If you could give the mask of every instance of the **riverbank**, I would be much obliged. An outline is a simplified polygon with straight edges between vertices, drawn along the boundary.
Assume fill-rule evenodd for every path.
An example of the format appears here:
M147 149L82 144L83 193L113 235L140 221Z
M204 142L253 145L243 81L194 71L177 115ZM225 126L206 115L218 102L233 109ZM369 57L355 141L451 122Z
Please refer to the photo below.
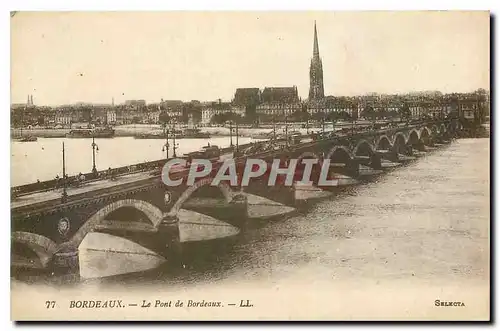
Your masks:
M161 125L122 125L114 127L116 137L133 137L145 134L162 134L163 132ZM41 138L63 138L72 129L55 129L34 128L30 129L22 129L22 136L35 136ZM238 131L239 136L244 137L253 137L257 135L270 134L273 130L271 126L270 127L258 128L239 128ZM219 137L230 136L230 129L226 127L202 127L201 132L207 132L214 137ZM11 129L11 138L17 138L21 136L21 129ZM308 131L304 128L289 126L288 131L298 131L304 134ZM284 133L284 126L276 126L276 131L278 135ZM309 128L309 130L319 131L322 128Z

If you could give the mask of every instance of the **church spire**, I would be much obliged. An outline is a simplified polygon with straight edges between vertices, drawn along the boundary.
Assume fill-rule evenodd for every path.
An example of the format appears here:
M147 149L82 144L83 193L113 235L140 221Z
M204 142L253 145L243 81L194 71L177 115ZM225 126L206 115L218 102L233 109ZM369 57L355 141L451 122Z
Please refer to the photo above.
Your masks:
M316 21L314 21L314 38L313 55L315 57L319 57L319 48L317 34Z
M311 60L310 69L310 79L309 100L322 100L324 97L323 72L322 63L319 53L319 46L317 34L316 21L314 23L314 33L313 52L313 56Z

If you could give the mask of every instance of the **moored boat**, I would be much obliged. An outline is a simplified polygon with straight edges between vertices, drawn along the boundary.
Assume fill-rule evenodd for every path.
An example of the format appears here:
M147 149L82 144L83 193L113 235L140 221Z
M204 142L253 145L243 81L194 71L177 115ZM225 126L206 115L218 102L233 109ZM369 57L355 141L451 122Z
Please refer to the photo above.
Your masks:
M196 128L188 128L181 132L181 134L177 135L176 134L176 138L204 138L202 139L210 138L210 134L206 132L201 132L201 130Z
M66 137L71 138L92 138L90 137L99 138L110 138L114 137L115 131L114 129L110 128L106 128L84 129L72 129L68 134L67 132Z
M25 136L18 138L18 141L21 142L35 142L37 141L37 137L35 136Z
M143 134L135 135L134 138L137 139L165 139L165 135L154 133L141 133Z

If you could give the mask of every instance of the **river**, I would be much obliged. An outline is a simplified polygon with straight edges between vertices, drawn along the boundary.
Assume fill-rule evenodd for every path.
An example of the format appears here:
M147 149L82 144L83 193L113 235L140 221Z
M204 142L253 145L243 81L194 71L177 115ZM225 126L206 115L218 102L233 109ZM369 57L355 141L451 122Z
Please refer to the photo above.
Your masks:
M87 138L38 138L37 142L25 142L11 141L11 187L21 185L47 180L54 179L57 175L62 176L62 141L65 145L66 173L71 176L80 173L86 173L92 171L92 140ZM96 166L98 170L104 170L138 163L166 158L166 151L162 151L166 141L162 139L136 139L132 137L117 137L110 139L96 139L95 141L99 149L96 153ZM198 150L209 143L221 147L228 147L230 143L230 137L213 137L208 139L177 139L178 147L176 154L180 155ZM246 137L240 137L238 143L243 144L256 140ZM169 157L173 155L173 145L170 139ZM235 136L232 144L236 143Z
M218 299L224 300L251 299L259 308L257 317L251 313L218 313L227 318L241 316L251 318L355 318L430 318L478 316L488 310L490 233L489 160L489 139L461 139L430 153L410 164L390 171L375 181L359 185L350 190L317 203L299 215L253 227L243 233L232 244L215 244L210 248L192 252L180 270L156 269L141 273L79 283L64 290L79 296L92 290L123 295L142 297ZM161 155L161 141L152 142L134 156L116 152L106 158L109 146L104 142L100 161L118 163L133 157L137 162L153 154ZM467 307L458 312L434 307L435 299L464 301ZM219 314L200 309L197 318L215 318ZM139 143L131 139L122 142L129 145L127 150L138 148ZM159 318L170 319L164 312L150 312ZM88 147L88 143L74 141L75 146ZM19 291L29 291L27 287L18 284ZM132 311L126 316L142 316ZM189 319L189 313L176 315Z

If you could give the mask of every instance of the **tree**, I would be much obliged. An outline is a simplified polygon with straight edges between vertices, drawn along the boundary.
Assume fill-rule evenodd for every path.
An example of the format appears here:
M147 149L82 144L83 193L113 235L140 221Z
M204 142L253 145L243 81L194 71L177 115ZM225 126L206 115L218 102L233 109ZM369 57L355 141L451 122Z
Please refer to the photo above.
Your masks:
M316 121L323 121L325 119L326 115L324 112L318 112L314 114L313 113L312 118Z
M303 108L300 113L300 121L304 122L310 120L311 116L309 112L308 113L307 108Z
M367 105L364 109L362 114L364 118L372 120L375 119L377 114L376 113L374 109L371 105Z
M164 125L170 121L170 117L167 112L167 111L164 110L160 113L159 118L159 122Z
M227 122L228 121L234 121L240 123L242 123L242 116L238 114L236 114L232 112L225 112L227 113L222 113L214 115L211 119L211 123L218 124L223 124Z
M336 112L331 112L327 114L326 119L328 121L337 121L339 118L339 114Z
M295 121L304 122L309 120L310 116L310 114L306 111L308 110L300 109L302 110L297 110L288 117L289 120L291 121Z
M293 121L300 121L301 113L300 115L301 111L299 110L297 110L293 112L288 118L288 120Z
M38 116L37 123L39 125L43 125L45 124L45 120L44 116Z
M352 120L352 116L346 111L342 111L338 113L338 117L339 119L344 121L348 121Z

